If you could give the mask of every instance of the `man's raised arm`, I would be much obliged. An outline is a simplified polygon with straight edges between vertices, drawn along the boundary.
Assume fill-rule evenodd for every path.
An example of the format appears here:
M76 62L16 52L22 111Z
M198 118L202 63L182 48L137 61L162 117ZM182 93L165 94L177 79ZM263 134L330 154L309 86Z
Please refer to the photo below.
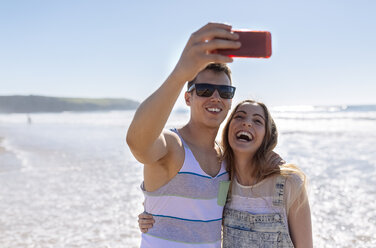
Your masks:
M169 145L163 132L164 127L175 103L185 83L194 79L196 75L210 63L227 63L232 62L232 59L226 56L221 55L211 52L220 49L235 49L240 47L240 43L235 41L239 35L231 33L231 26L225 24L213 23L209 23L191 35L176 66L171 74L161 86L139 106L131 123L127 135L127 142L133 154L139 162L146 164L150 164L157 161L165 156L169 150Z

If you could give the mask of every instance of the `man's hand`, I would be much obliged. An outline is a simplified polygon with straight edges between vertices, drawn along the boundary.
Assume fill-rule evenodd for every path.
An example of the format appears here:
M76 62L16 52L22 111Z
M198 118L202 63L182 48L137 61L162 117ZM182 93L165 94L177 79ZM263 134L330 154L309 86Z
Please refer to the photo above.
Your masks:
M236 49L241 46L240 42L236 41L239 38L237 34L231 33L231 26L229 25L217 23L209 23L191 35L174 70L173 74L179 78L181 82L192 81L198 73L211 63L229 63L233 61L230 57L215 53L217 49Z
M155 223L155 220L154 220L152 215L145 213L140 213L142 214L138 215L138 219L139 227L141 232L145 233L149 230L148 229L152 228L154 223Z

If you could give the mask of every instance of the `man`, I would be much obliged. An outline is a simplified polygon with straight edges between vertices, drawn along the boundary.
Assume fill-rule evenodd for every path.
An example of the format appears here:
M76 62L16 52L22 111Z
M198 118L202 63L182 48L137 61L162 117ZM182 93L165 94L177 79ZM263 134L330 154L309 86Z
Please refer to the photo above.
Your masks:
M217 23L209 23L196 32L192 34L175 68L160 88L156 91L140 105L128 130L127 137L127 142L132 152L138 161L144 164L144 179L143 188L145 196L145 211L153 215L155 222L154 227L147 234L143 234L141 247L220 247L221 231L221 224L223 205L218 203L224 199L218 199L220 182L229 180L223 164L220 162L221 154L215 140L220 125L226 117L230 107L235 88L231 86L231 77L229 69L224 63L232 63L232 58L214 53L218 49L235 49L240 47L240 43L236 41L239 35L231 33L231 26ZM189 89L185 94L185 100L191 111L190 120L185 126L178 130L163 130L168 118L179 95L186 82L190 82Z

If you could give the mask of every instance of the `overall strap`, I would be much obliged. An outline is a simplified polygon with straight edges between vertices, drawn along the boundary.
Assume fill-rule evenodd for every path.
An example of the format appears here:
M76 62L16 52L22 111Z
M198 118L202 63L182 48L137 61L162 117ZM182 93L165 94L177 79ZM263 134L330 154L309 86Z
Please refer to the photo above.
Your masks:
M286 181L286 177L279 175L277 178L275 186L275 190L273 198L273 205L276 206L283 206L284 202L284 188Z

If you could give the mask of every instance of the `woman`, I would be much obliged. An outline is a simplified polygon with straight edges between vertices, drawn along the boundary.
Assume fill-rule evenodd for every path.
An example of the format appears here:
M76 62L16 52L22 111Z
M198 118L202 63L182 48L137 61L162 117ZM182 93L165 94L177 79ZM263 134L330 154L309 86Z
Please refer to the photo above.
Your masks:
M271 155L277 143L278 133L274 122L266 106L262 103L251 100L245 100L237 105L231 114L224 128L222 139L225 160L230 174L231 184L226 205L223 216L223 247L276 247L280 248L291 247L313 247L310 212L305 186L305 176L296 166L290 165L274 166L266 162ZM150 227L150 223L139 225L144 233ZM145 215L139 217L144 219Z

